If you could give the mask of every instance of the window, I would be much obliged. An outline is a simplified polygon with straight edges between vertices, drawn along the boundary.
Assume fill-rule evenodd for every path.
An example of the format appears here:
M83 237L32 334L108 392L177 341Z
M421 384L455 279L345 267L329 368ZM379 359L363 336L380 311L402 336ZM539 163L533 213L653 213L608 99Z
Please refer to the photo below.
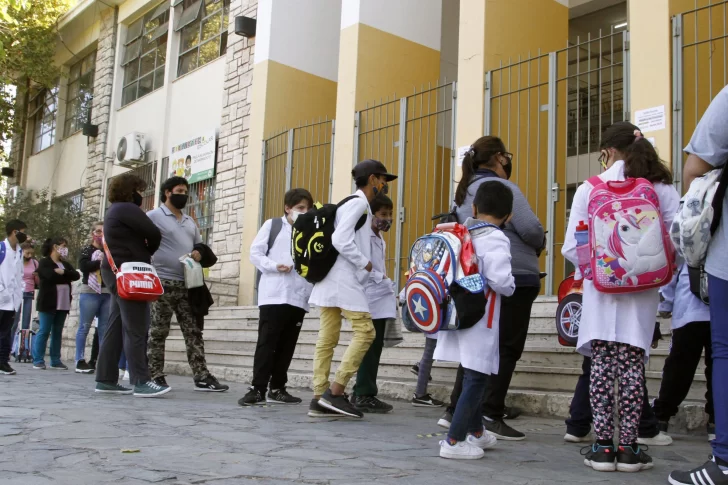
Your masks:
M33 140L32 153L34 154L48 148L54 144L55 137L57 101L58 87L50 89L44 89L39 92L31 99L29 117L33 122Z
M169 1L165 2L128 27L124 52L121 63L124 73L122 96L122 106L127 104L163 86L169 23Z
M181 31L180 40L180 51L177 76L181 76L218 58L226 52L229 9L230 0L184 0L182 13L175 25L175 31Z
M69 75L64 130L64 136L66 137L81 129L83 124L89 122L92 106L96 50L85 57L79 62L71 66Z

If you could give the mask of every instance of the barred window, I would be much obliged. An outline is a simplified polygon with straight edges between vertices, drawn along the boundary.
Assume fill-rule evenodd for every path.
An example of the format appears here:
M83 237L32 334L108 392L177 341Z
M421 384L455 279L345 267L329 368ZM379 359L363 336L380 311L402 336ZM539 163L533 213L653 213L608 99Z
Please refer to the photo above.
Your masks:
M33 121L33 137L32 154L35 154L52 146L55 141L56 119L58 87L57 86L51 89L44 89L38 92L30 101L29 119Z
M230 0L184 0L182 13L175 24L175 31L181 31L177 76L181 76L216 59L226 52Z
M168 36L170 3L166 1L129 26L123 55L121 63L124 73L122 96L122 106L126 105L164 85L164 69Z
M82 124L89 122L92 106L96 51L94 51L72 66L69 73L64 130L64 136L66 137L82 129Z

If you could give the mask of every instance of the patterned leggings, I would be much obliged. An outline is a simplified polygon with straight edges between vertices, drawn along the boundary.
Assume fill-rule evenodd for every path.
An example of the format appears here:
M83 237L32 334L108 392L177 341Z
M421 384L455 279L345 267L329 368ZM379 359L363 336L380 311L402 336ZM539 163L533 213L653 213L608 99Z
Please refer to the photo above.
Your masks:
M592 344L592 360L590 384L590 400L593 414L595 434L598 440L614 440L614 383L616 377L619 381L619 398L620 444L634 444L637 439L641 412L643 403L644 381L644 350L627 344L594 340Z

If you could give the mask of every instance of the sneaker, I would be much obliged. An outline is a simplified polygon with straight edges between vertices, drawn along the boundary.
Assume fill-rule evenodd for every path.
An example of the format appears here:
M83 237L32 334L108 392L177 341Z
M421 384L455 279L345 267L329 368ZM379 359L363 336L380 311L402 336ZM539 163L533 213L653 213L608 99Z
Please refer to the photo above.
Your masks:
M614 446L602 446L595 443L594 444L581 450L581 454L585 456L584 463L586 466L590 467L596 471L605 472L611 472L616 471L616 451Z
M125 372L124 370L123 376L121 377L123 381L128 381L130 380L130 376L128 370L126 370ZM166 386L166 382L165 380L165 384ZM162 379L164 379L163 376Z
M214 392L224 392L229 390L229 386L218 383L220 382L213 376L208 374L208 376L203 379L195 381L195 391Z
M503 419L508 420L512 420L517 418L522 414L522 410L521 409L517 407L513 407L505 406L504 411Z
M96 361L94 360L89 360L88 362L88 366L95 371L96 367Z
M452 412L448 410L445 411L445 412L438 421L437 424L439 426L448 430L450 426L453 418Z
M393 410L393 406L380 400L374 396L352 396L351 403L359 410L368 413L378 413L382 414L391 412Z
M283 389L273 390L271 389L266 396L266 402L270 403L279 404L298 404L302 403L302 399L293 396L288 393L285 388L281 388Z
M692 485L699 484L728 485L728 472L721 469L719 465L715 462L715 458L712 458L702 466L686 472L680 471L673 471L669 476L668 480L671 485Z
M64 364L61 362L57 364L52 364L50 365L50 369L55 370L68 370L68 367Z
M593 440L591 432L584 436L578 436L567 432L564 437L564 441L571 443L582 443L594 441Z
M33 369L42 370L46 370L47 368L44 362L39 364L33 364Z
M308 416L315 418L342 418L346 416L334 411L330 410L326 408L322 407L317 399L312 399L309 407Z
M641 445L656 446L667 446L672 444L673 440L669 435L662 431L661 431L655 436L650 438L644 437L638 437L637 444Z
M132 389L124 387L118 384L110 384L98 382L96 385L95 390L96 393L105 394L130 395L134 392Z
M617 471L624 472L636 472L653 468L652 458L644 452L642 448L639 445L635 448L631 446L626 447L622 446L619 446L617 452Z
M136 384L134 388L134 396L142 398L151 398L160 396L165 394L171 391L171 387L167 386L162 386L151 380L147 382L142 384Z
M467 460L471 460L483 458L484 450L467 441L459 442L451 446L447 440L442 440L440 443L440 457L448 459Z
M430 394L426 394L418 397L415 393L411 402L413 406L417 407L421 407L438 408L443 406L445 402L432 398Z
M170 387L167 382L165 376L161 376L153 379L151 380L156 384L161 387ZM125 375L125 380L129 380L128 377L128 371Z
M418 364L414 364L410 369L410 372L417 376L419 375L419 363L416 363ZM428 377L428 381L432 381L432 378L431 373Z
M499 440L512 441L521 441L525 439L525 434L518 431L509 426L501 419L492 420L486 417L483 420L487 430Z
M478 438L471 434L468 434L466 441L471 444L483 450L491 448L497 445L497 439L491 434L487 432L487 430L483 429L483 434Z
M262 392L250 386L248 393L237 401L240 406L249 406L265 404L266 401L264 397Z
M708 436L708 441L712 441L716 439L716 432L715 423L709 422L708 423L706 427L706 428Z
M82 359L76 363L75 373L89 374L93 372L94 372L94 368L93 368L87 364L85 360Z
M3 363L1 364L0 365L0 374L5 375L15 375L16 371L7 363Z
M358 418L364 417L363 416L362 412L349 402L348 396L345 393L338 396L333 395L330 389L326 390L319 400L319 405L323 407L343 415Z

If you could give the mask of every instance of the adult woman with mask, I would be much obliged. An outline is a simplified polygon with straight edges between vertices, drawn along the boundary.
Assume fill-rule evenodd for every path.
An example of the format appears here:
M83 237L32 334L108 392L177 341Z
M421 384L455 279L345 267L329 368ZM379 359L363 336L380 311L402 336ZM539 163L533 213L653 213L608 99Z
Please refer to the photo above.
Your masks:
M498 181L509 187L513 195L513 217L502 229L509 239L512 257L512 273L515 279L516 289L512 296L502 298L500 320L501 324L499 338L500 362L498 374L489 376L483 403L483 413L486 429L500 440L523 440L525 435L507 425L503 420L506 414L505 399L516 364L522 354L527 337L532 305L540 291L540 272L538 258L545 245L545 233L542 225L532 210L526 198L517 185L509 181L512 170L512 154L508 153L502 139L492 136L484 136L475 141L463 159L462 176L456 190L455 201L458 222L462 224L473 215L472 208L476 192L481 184L490 180ZM450 420L462 388L463 371L460 366L451 398L450 406L438 424L449 428Z
M108 199L111 204L105 218L103 231L108 253L101 265L102 279L111 292L108 326L103 334L96 372L96 392L108 394L132 394L141 397L153 397L167 393L171 388L159 386L151 381L146 356L146 343L150 317L150 307L149 302L125 300L118 296L115 275L110 266L109 254L117 267L128 262L150 263L152 254L160 247L161 233L141 209L143 198L141 194L146 188L146 182L134 174L126 173L114 178L109 188ZM135 389L128 389L118 384L119 373L117 366L123 349L126 355L131 384Z

